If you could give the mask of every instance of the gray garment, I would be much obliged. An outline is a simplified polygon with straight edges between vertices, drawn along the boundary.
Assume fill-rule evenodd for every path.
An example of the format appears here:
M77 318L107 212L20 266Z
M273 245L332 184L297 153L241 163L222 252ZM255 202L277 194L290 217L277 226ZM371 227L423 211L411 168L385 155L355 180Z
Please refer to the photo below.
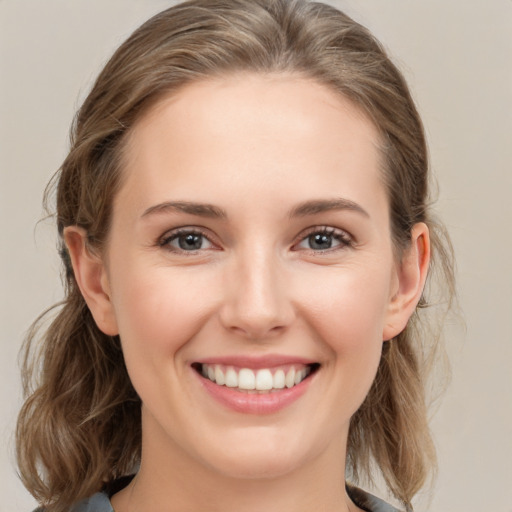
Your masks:
M89 498L77 503L73 507L70 512L114 512L109 498L107 494L103 492L96 494Z
M346 487L347 492L352 501L360 508L368 512L402 512L381 499L359 488L347 484ZM411 508L407 507L406 512L413 512Z
M351 486L347 486L347 491L350 497L357 506L368 512L400 512L399 510L386 503L382 500L358 488ZM72 508L70 512L114 512L108 495L104 492L96 494L89 498L78 503Z

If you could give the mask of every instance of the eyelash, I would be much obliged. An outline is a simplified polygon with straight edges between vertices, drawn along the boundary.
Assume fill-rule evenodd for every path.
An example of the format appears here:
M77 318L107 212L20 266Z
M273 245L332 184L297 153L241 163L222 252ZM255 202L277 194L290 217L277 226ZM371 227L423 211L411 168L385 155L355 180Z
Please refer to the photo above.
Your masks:
M330 237L340 243L336 246L323 249L316 250L311 248L303 248L313 254L322 254L339 250L354 246L354 240L348 233L342 230L326 226L321 227L315 226L300 234L297 241L292 246L292 250L300 250L295 248L312 237L318 235ZM196 255L199 251L211 249L198 249L189 251L182 248L173 247L170 243L184 236L189 235L201 237L214 247L216 245L207 234L200 229L193 227L179 228L169 233L167 233L159 240L157 245L170 251L176 253L181 254Z
M186 227L184 228L179 228L169 233L167 233L158 241L158 245L172 252L183 254L187 253L191 255L197 254L201 249L190 251L174 247L170 244L175 240L178 240L180 237L188 235L199 236L208 241L210 244L215 245L211 240L209 236L198 228L190 227Z
M345 249L345 248L354 246L354 241L351 235L350 235L345 231L331 227L326 226L320 227L316 226L309 229L304 233L301 233L299 240L292 246L295 247L311 238L312 237L318 235L330 237L340 243L339 245L331 248L315 250L310 248L305 248L305 250L315 254L323 254Z

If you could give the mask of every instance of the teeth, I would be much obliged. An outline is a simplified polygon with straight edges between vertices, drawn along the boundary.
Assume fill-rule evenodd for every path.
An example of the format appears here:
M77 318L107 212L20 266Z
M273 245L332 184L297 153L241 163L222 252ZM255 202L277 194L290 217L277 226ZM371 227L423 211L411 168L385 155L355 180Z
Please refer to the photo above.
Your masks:
M215 373L215 379L216 383L220 385L224 385L225 383L225 377L223 372L220 367L221 366L217 366L216 365L214 375Z
M296 386L298 384L304 379L305 375L305 371L304 369L296 372L294 382Z
M280 369L278 370L277 370L273 377L273 387L277 389L283 389L285 386L285 375L284 370Z
M261 369L257 371L256 378L256 386L255 386L257 390L269 390L273 388L273 378L270 370L266 369Z
M285 384L287 388L290 388L294 386L295 384L295 369L292 367L287 373L285 379Z
M253 371L249 369L241 369L238 376L238 386L240 389L251 390L256 389L256 379ZM217 384L220 383L216 380ZM218 368L218 366L215 367Z
M228 368L225 375L225 386L234 388L238 387L238 376L236 372L233 368Z
M252 369L244 368L238 370L232 367L228 367L221 365L213 365L203 364L201 368L201 374L206 378L219 385L224 385L231 388L236 388L252 393L262 392L286 388L290 388L302 382L310 372L310 368L301 366L299 368L292 366L285 368L278 368L277 370L261 369L254 371Z

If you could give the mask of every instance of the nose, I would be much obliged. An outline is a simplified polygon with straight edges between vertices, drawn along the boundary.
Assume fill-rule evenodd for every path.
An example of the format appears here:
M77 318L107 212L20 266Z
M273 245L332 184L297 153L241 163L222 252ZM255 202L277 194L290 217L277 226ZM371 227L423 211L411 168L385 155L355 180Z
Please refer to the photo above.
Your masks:
M221 322L225 328L248 339L261 341L284 331L291 323L295 315L293 305L290 299L286 276L276 257L260 252L246 257L242 256L235 261L226 274L224 292L224 298L220 313Z

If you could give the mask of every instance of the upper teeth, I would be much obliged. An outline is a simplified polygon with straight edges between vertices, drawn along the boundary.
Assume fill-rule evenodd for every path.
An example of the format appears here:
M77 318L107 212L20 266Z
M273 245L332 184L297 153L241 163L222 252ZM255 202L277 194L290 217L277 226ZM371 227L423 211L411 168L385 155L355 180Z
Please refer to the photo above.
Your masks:
M310 367L301 365L287 367L285 368L263 369L254 370L247 368L238 368L216 364L212 365L208 364L202 364L201 372L204 377L220 385L224 385L231 388L237 388L243 390L247 390L268 391L274 389L290 388L300 383L311 371Z

